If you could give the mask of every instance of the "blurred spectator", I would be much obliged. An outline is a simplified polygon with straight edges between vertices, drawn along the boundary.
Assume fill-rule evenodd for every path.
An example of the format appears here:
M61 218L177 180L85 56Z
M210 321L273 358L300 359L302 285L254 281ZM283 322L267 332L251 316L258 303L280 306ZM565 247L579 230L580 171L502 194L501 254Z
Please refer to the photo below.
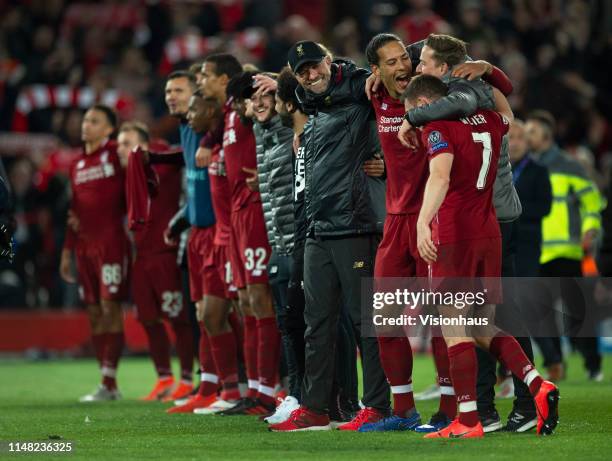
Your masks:
M599 191L580 164L566 152L562 151L555 141L556 128L554 119L550 113L543 111L532 112L528 118L526 128L529 146L536 159L548 170L554 199L550 214L545 217L542 226L543 240L540 272L540 276L559 278L562 299L571 316L568 316L569 328L576 327L572 323L581 320L580 312L589 306L578 305L585 300L578 298L573 291L574 285L570 279L582 277L582 260L585 254L592 254L596 240L601 229L601 217L602 201ZM538 342L545 358L545 365L553 379L561 379L564 374L559 334L549 338L539 338ZM583 356L590 379L598 379L601 372L601 356L598 350L597 337L578 337L573 339L573 343ZM548 307L550 312L556 300L550 298Z
M412 43L424 39L431 33L450 33L451 29L448 23L431 9L432 0L406 0L409 9L397 19L394 25L395 32L400 36L406 44Z
M33 306L37 304L36 282L37 272L39 265L37 260L41 252L43 243L43 235L40 224L42 207L41 198L33 183L35 168L31 160L25 157L20 157L13 161L8 170L8 177L12 193L13 209L16 227L14 232L15 250L15 259L11 268L13 275L9 275L8 271L2 274L0 279L9 280L12 289L8 300L1 299L0 303L6 306L7 301L17 306Z
M529 154L524 122L516 118L509 129L509 154L512 165L513 179L514 184L521 201L522 212L518 222L518 231L516 255L515 261L516 267L516 272L519 277L535 277L539 275L542 234L541 227L543 218L551 212L552 194L548 171L542 166Z

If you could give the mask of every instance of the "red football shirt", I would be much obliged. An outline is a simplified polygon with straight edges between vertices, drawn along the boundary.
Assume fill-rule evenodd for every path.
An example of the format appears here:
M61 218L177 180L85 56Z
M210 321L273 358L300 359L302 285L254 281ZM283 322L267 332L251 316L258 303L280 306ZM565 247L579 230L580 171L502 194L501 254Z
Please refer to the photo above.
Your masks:
M167 252L168 251L176 251L176 247L171 247L165 244L163 235L168 223L177 212L179 208L179 203L182 190L182 168L180 165L164 164L153 164L151 166L158 178L158 192L151 197L149 218L146 222L145 226L141 229L134 231L134 239L137 251L137 255Z
M432 224L432 238L438 245L467 240L500 237L500 231L493 204L493 186L496 176L502 138L507 133L509 126L507 120L494 111L481 111L458 121L436 121L425 125L422 134L422 140L427 146L427 152L429 159L441 153L449 153L454 155L448 192Z
M121 166L114 141L106 141L99 149L88 155L84 153L75 160L70 169L70 178L72 193L72 199L71 208L79 220L79 231L75 237L79 243L113 245L118 244L116 238L125 238L124 221L126 214L125 183L125 172ZM68 241L64 245L69 248L76 242ZM66 234L71 239L71 232Z
M424 188L428 176L427 161L424 147L420 146L416 149L408 149L401 144L397 136L406 110L402 102L390 96L384 86L381 91L371 99L376 116L378 133L385 160L387 178L386 185L386 206L388 214L405 214L418 213L421 205Z
M249 175L242 170L243 167L257 169L255 139L254 134L251 126L243 123L238 115L235 111L229 110L225 114L225 118L223 138L223 148L225 155L225 161L226 171L231 193L231 211L237 211L244 207L248 204L254 202L261 201L259 192L255 192L248 189L246 180Z
M212 156L211 163L208 168L210 183L212 202L216 220L215 229L215 238L214 242L216 245L223 246L229 245L231 230L231 222L230 218L231 208L231 194L228 179L226 173L225 166L224 151L217 145L212 152Z

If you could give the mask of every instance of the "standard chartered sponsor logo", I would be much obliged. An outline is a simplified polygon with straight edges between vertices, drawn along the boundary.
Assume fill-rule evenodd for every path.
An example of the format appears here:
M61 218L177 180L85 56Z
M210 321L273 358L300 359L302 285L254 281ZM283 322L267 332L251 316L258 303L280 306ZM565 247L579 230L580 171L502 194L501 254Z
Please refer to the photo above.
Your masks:
M379 116L378 131L381 133L398 132L402 123L403 119L402 117L393 117Z

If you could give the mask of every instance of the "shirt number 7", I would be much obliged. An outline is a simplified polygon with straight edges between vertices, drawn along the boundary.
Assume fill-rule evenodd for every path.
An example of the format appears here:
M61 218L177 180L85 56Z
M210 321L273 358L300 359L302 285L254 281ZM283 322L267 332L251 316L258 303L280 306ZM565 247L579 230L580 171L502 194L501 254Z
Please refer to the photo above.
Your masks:
M489 132L484 132L480 133L472 133L472 137L475 143L480 143L483 145L482 160L482 164L478 176L476 187L480 190L485 188L487 176L489 170L492 153L491 140L491 136Z

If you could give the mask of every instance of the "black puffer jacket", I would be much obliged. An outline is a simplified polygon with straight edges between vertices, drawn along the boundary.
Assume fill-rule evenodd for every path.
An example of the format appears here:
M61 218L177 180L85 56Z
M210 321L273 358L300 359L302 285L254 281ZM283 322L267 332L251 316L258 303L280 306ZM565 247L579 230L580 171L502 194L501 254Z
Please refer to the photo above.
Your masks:
M294 242L293 176L293 130L283 125L278 114L265 124L254 123L257 148L257 166L259 187L269 243L276 253L289 254L292 250Z
M330 85L325 93L318 95L298 87L296 94L303 106L305 112L311 116L310 133L306 140L305 171L306 180L305 193L305 203L309 234L322 237L343 236L382 232L385 214L385 184L383 179L367 176L361 167L364 161L372 158L380 149L372 107L364 93L364 83L370 73L366 70L358 68L351 62L338 60L333 63Z

